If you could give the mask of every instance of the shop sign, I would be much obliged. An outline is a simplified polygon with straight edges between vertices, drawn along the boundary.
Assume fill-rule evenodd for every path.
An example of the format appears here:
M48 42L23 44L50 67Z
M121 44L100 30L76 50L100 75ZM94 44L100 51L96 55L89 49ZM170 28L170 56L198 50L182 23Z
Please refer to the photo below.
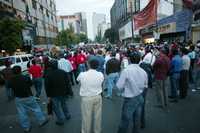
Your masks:
M176 24L174 21L173 23L169 23L164 25L159 26L157 30L158 33L160 34L171 33L176 32Z

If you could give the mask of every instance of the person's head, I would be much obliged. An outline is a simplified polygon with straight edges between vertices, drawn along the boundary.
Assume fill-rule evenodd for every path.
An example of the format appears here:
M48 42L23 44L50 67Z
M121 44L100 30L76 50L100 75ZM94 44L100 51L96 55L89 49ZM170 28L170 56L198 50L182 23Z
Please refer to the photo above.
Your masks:
M36 60L34 58L32 61L33 66L34 65L36 65Z
M116 55L116 52L114 51L112 51L110 56L113 57L117 56Z
M89 65L91 69L97 69L99 65L99 62L96 60L94 59L89 61Z
M172 52L173 57L174 56L179 54L178 51L178 49L173 49Z
M139 63L141 58L139 53L137 52L133 52L132 54L131 52L129 59L130 57L130 62L133 64L138 64Z
M13 74L17 75L20 74L21 74L22 70L20 66L15 66L12 68Z
M195 46L193 45L191 45L190 48L191 51L194 51L195 50Z
M58 64L57 60L51 60L49 63L49 68L53 69L54 70L58 69Z
M181 51L183 55L187 55L188 54L188 50L187 49L183 47L181 50Z
M98 50L97 53L98 55L102 55L103 54L102 50Z
M6 67L10 67L11 66L11 62L8 58L8 60L6 60L4 64L5 64Z

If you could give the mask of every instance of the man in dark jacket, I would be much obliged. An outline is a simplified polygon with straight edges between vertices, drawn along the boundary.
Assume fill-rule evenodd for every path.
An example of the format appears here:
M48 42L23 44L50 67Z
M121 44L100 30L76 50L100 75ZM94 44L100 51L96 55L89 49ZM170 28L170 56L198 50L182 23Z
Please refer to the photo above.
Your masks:
M8 84L10 88L12 88L14 93L16 106L19 117L19 120L21 125L24 130L24 132L30 132L31 128L31 126L30 121L29 121L27 112L30 111L32 111L35 115L38 121L39 121L39 125L41 126L45 125L48 121L45 116L36 100L33 96L31 90L32 83L30 78L21 74L21 67L19 66L14 66L13 68L13 72L14 76L11 79Z
M57 118L56 124L59 125L63 125L65 119L69 120L71 118L71 114L70 116L68 109L66 102L66 98L68 95L72 95L71 85L69 81L70 81L69 78L68 73L65 72L65 71L58 69L57 61L51 61L49 65L50 68L47 70L45 76L44 74L45 80L45 86L47 97L52 101L53 105L53 110ZM62 108L62 112L61 110Z
M9 101L13 99L13 93L12 89L8 86L8 82L11 78L13 75L12 69L11 66L11 61L10 60L6 60L5 63L6 68L2 70L3 77L5 81L6 97L7 95L8 101Z
M120 66L120 61L115 58L116 53L114 52L112 52L111 55L111 59L107 61L106 66L106 74L107 76L105 81L105 85L107 89L107 95L104 97L108 98L112 98L112 90L117 81L119 77L120 68L121 64Z

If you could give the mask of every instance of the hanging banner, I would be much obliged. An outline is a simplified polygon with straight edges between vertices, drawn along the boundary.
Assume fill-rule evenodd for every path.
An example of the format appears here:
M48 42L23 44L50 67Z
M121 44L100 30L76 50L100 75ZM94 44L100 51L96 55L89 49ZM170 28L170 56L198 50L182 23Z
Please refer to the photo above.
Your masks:
M138 14L134 15L133 20L134 18L134 24L135 30L140 29L153 24L156 22L157 16L157 7L158 3L157 0L150 0L149 4L140 12Z

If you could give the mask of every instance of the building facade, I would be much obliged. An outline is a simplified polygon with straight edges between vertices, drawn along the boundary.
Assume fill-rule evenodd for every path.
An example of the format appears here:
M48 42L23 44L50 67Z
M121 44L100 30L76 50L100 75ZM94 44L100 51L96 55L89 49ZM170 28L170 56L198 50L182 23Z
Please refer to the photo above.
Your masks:
M2 11L4 12L3 15L4 17L10 14L10 13L13 14L13 17L16 17L27 22L27 24L25 28L22 32L23 42L24 42L24 46L29 46L31 47L39 45L43 45L48 47L48 45L52 45L57 35L58 30L57 30L56 9L55 1L53 0L0 0L0 5L1 9L0 13L2 16Z
M98 26L103 23L106 23L106 15L105 14L93 13L92 19L93 31L93 38L94 36L93 40L98 34Z
M79 16L73 15L62 15L64 16L59 16L57 17L58 23L58 30L60 31L68 29L73 28L74 32L74 33L79 34L80 32L80 21L78 17Z
M87 27L87 17L85 12L78 12L80 13L75 13L76 17L77 15L80 21L80 32L87 35L88 34Z
M141 11L146 7L149 2L149 0L139 0L141 1L133 0L115 0L115 2L112 7L110 13L111 11L111 27L118 30L119 32L119 37L121 41L129 39L130 41L132 37L132 36L136 37L140 37L140 40L143 42L153 43L156 39L162 39L166 40L173 41L177 39L184 41L188 41L191 37L191 27L192 13L190 8L189 10L186 4L185 6L184 0L159 0L158 2L157 13L157 19L155 23L156 24L146 26L141 28L137 31L134 30L134 23L132 19L131 11L133 15L140 11ZM194 33L194 37L198 34ZM176 36L172 35L172 33L176 35ZM130 30L130 28L133 29L133 30ZM134 32L132 35L132 31ZM172 36L174 37L170 37L170 35Z
M86 13L80 12L81 13L76 13L72 15L65 15L57 16L58 24L58 30L60 31L68 29L71 27L73 28L74 32L74 33L78 34L82 33L87 35L87 22Z
M109 23L104 22L98 25L98 32L102 35L100 36L104 37L105 31L111 27L111 24Z
M200 41L200 1L198 0L194 0L193 7L194 14L193 15L192 33L192 40L194 44L197 44L197 41Z

